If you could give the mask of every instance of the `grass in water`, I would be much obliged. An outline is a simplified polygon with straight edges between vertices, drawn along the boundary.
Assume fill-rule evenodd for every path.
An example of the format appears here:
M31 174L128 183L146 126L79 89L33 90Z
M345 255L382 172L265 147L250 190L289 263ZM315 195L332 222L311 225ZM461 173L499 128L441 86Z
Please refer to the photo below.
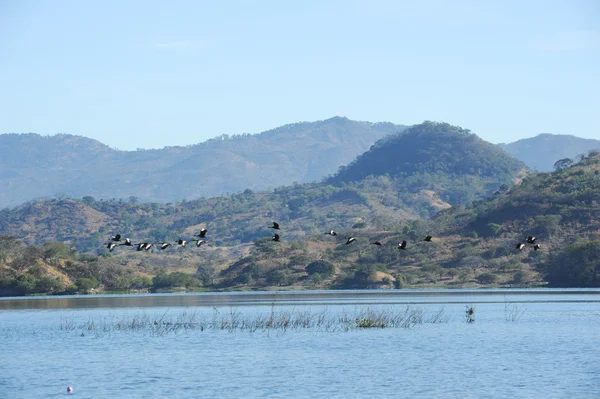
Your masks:
M269 313L259 313L245 314L234 308L230 308L226 313L215 308L211 316L194 311L184 311L175 315L170 315L166 312L160 316L144 314L118 317L113 315L97 319L89 319L81 324L71 318L61 318L60 329L67 331L77 331L81 336L120 332L142 332L157 335L193 330L201 331L214 330L233 332L238 331L256 332L265 331L276 331L281 332L290 331L310 330L331 332L336 331L348 331L369 328L410 328L419 324L448 322L443 309L433 312L426 312L421 309L408 306L403 309L382 309L364 308L351 313L346 311L333 313L326 309L321 311L315 312L310 309L277 309L272 307Z
M526 310L526 308L523 304L519 304L508 301L505 297L504 308L505 320L508 322L517 322L522 317Z

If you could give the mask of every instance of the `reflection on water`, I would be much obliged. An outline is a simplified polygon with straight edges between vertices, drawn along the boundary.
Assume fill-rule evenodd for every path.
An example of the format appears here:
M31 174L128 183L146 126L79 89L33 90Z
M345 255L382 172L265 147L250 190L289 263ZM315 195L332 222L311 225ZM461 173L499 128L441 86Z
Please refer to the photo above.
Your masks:
M215 293L107 295L26 297L14 298L0 298L0 310L15 309L107 308L130 307L144 307L207 306L212 307L231 306L292 305L296 304L313 305L376 304L433 304L504 303L509 296L511 302L521 303L550 302L600 302L600 289L570 289L564 290L548 289L479 289L477 290L356 290L334 291L309 291L237 292Z

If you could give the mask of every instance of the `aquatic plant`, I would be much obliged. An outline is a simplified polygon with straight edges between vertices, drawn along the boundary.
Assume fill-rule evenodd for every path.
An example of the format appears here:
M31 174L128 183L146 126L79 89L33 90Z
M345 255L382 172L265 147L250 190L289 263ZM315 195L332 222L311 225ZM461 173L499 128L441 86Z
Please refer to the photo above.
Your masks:
M418 324L441 323L449 322L442 309L432 312L426 312L422 309L407 306L402 309L389 308L385 309L361 308L352 313L346 311L333 313L327 309L315 312L309 308L297 309L282 308L278 309L274 307L267 313L246 314L233 307L226 312L222 312L215 308L211 317L206 314L201 314L197 311L185 311L170 316L167 311L159 317L147 314L117 316L113 315L97 319L89 319L81 324L71 318L61 318L60 329L67 331L79 331L83 337L89 334L100 335L104 333L129 332L142 332L154 335L161 335L189 330L203 331L207 330L261 332L277 331L278 332L308 330L332 332L333 331L347 331L365 328L409 328Z
M522 317L526 310L525 306L522 304L518 304L509 301L505 299L504 306L504 310L505 320L508 322L517 322Z

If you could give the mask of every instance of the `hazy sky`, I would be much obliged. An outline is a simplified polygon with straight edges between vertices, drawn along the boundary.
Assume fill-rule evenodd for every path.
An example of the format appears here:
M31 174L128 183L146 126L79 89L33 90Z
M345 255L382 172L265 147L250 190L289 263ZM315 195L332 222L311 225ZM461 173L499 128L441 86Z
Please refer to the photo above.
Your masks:
M72 133L94 138L118 149L153 148L197 143L221 134L256 133L288 123L326 119L337 115L359 120L415 124L429 119L464 126L490 142L509 142L543 132L564 133L600 140L600 0L464 1L456 0L404 1L159 1L1 0L0 5L0 132Z

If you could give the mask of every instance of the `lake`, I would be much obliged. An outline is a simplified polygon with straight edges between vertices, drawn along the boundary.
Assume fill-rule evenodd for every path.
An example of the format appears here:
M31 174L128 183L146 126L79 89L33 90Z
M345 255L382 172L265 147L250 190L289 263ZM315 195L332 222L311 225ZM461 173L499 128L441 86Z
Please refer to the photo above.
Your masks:
M600 398L600 289L553 290L549 289L516 290L415 290L271 292L0 298L0 398L193 398ZM387 324L385 328L360 328L358 323L373 319ZM475 323L466 323L465 311L469 307L475 308ZM73 393L67 393L67 386L73 386Z

